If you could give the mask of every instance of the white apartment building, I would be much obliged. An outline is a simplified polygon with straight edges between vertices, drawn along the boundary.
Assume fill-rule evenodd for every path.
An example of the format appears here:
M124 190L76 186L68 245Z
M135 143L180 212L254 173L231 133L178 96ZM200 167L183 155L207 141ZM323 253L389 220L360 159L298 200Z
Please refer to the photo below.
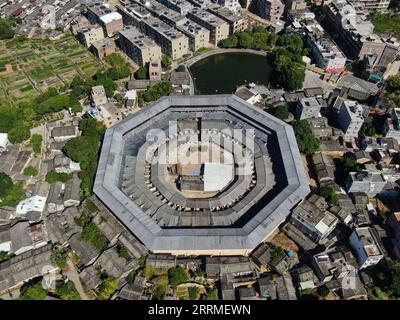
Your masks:
M317 99L314 97L306 97L308 98L303 98L298 101L296 109L298 119L303 120L303 119L316 118L321 117L320 112L321 106Z
M383 132L386 138L393 138L397 140L400 144L400 108L395 108L391 110L391 117L387 119L383 128Z
M339 114L339 123L344 134L344 139L349 139L357 137L360 129L364 122L363 109L362 105L355 101L347 100L343 100L343 101L340 107Z
M353 232L350 237L350 244L356 252L357 257L360 265L360 269L364 269L370 266L376 265L384 256L383 251L373 231L370 227L364 227L360 228L356 228Z

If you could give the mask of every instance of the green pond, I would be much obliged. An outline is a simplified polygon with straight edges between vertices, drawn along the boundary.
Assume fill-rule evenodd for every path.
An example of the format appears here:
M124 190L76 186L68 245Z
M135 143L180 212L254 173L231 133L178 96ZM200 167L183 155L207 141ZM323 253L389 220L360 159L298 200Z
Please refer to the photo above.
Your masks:
M195 84L195 94L226 94L233 93L238 86L251 83L268 85L270 79L271 67L267 57L255 54L232 52L213 55L205 58L195 63L189 68Z

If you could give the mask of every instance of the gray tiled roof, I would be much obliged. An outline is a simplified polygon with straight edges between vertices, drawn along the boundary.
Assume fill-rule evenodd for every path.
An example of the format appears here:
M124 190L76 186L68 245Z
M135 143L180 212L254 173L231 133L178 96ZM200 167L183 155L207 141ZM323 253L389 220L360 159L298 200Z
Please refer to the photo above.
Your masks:
M127 118L106 131L104 139L94 187L94 191L101 200L132 233L152 251L162 251L166 252L175 250L190 251L195 250L202 251L219 250L217 251L236 250L248 251L253 249L275 229L287 216L292 208L303 199L309 192L308 183L292 127L276 118L233 95L212 95L208 96L174 96L164 97L150 106ZM200 114L205 107L211 110L223 110L227 114L242 120L238 125L255 128L257 136L267 137L272 134L276 135L277 144L273 151L281 158L280 172L286 181L279 190L269 197L267 201L258 201L251 206L256 207L252 212L249 208L247 218L240 224L217 228L212 226L200 228L182 226L178 228L166 228L159 224L144 211L152 209L141 207L137 203L131 200L120 188L120 176L123 166L124 148L127 137L134 135L140 140L139 132L144 130L142 125L151 125L155 118L169 111L191 113L195 115ZM143 144L146 136L142 136Z

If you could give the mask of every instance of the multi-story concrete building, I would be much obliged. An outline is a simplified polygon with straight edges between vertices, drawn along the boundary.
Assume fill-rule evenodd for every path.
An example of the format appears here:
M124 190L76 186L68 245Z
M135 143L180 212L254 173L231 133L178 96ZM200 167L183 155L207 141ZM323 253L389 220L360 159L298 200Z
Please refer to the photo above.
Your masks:
M341 128L344 134L344 138L347 139L356 138L360 129L364 122L363 109L362 105L355 101L349 100L343 100L339 110L339 115L338 120Z
M374 34L374 27L364 12L357 9L345 0L335 0L323 5L323 11L326 18L326 22L332 30L330 31L339 37L338 43L347 56L352 59L359 59L363 61L366 57L369 61L370 67L385 67L395 59L400 47L398 42L394 38L385 39Z
M342 279L349 274L349 261L347 261L346 256L336 248L332 248L320 253L313 256L311 262L316 274L321 281L325 283L334 279ZM352 255L350 256L354 259Z
M139 27L140 22L144 17L148 17L152 15L151 14L150 11L145 8L145 7L138 3L132 2L131 2L124 7L119 5L116 6L118 14L119 13L120 13L123 19L123 24L127 26L132 26ZM160 6L162 6L161 3Z
M177 29L187 36L189 40L189 48L194 52L201 48L205 48L211 46L209 41L210 37L210 31L196 23L187 19L186 19L185 23L181 25L177 26Z
M355 7L356 7L365 12L381 11L387 9L389 5L391 0L349 0L350 3Z
M175 29L159 19L154 17L146 17L141 20L140 25L140 29L157 43L161 48L162 52L170 56L174 60L181 58L189 52L189 43L188 38L179 31Z
M301 119L317 118L321 116L320 113L321 106L317 99L314 97L310 97L306 98L303 98L299 100L296 107L297 117L298 119L303 120Z
M207 8L209 12L220 18L229 24L230 32L230 34L246 30L248 26L248 20L245 18L238 15L234 13L230 10L224 7L216 6L211 6Z
M220 7L225 8L236 14L240 9L241 7L239 0L217 0L212 2L217 2Z
M149 77L150 81L160 81L161 79L162 68L161 67L161 61L159 60L151 60L149 63L148 71L149 73Z
M97 3L87 7L86 16L91 23L97 23L103 27L104 34L109 37L115 36L123 27L123 23L122 16L114 8L107 4L101 4Z
M153 40L146 36L141 33L137 28L130 26L126 26L120 33L118 43L122 51L124 51L126 55L130 57L134 62L140 66L143 66L151 61L159 61L161 58L161 48Z
M359 173L351 172L345 182L347 192L362 192L366 193L369 197L373 197L377 194L381 192L384 188L387 182L383 174L378 172L372 172L364 171Z
M105 58L107 56L115 52L116 52L116 45L114 40L109 38L106 38L101 40L94 42L90 48L90 50L97 58L101 60Z
M349 239L350 241L350 245L352 246L356 253L360 267L360 269L364 269L370 266L376 265L384 256L384 253L378 240L378 238L370 227L364 227L360 228L356 228L351 235Z
M323 69L327 72L336 73L340 73L344 71L347 58L342 52L331 40L324 36L316 36L312 34L308 33L305 38L307 44L311 50L311 54L317 66Z
M388 118L385 123L383 128L383 132L386 138L393 138L397 140L400 144L400 108L393 108L391 111L391 117Z
M275 23L276 22L280 19L283 14L285 6L280 0L256 0L256 13L262 18L267 20L271 23Z
M171 9L165 9L159 16L158 15L159 19L172 26L175 28L183 24L187 21L187 18L179 13Z
M182 15L186 15L193 7L194 6L190 3L186 1L182 0L156 0L161 3L167 7L177 12Z
M151 13L153 16L158 17L159 17L161 13L167 10L173 10L162 3L157 1L158 0L145 0L147 1L141 0L132 0L136 3L140 5Z
M197 8L192 9L187 15L188 18L204 27L210 31L210 38L209 42L216 46L218 42L228 37L229 35L229 24L220 18L209 12Z
M96 86L92 87L90 95L92 106L99 106L108 103L108 100L105 91L104 86L100 85L98 86Z
M323 198L313 195L307 200L305 200L298 205L293 211L290 221L295 226L311 239L316 242L320 242L327 238L337 225L338 219L331 213L327 211L328 205Z
M89 48L94 42L104 39L104 35L103 28L99 25L91 25L90 27L84 28L77 32L77 39L83 44Z

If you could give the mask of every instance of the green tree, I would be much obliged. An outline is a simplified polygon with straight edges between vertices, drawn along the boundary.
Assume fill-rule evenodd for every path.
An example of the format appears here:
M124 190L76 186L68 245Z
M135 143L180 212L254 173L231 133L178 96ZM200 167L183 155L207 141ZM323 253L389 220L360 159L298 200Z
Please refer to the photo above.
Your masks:
M46 182L50 183L61 182L65 183L66 182L72 178L72 175L67 173L59 173L53 170L52 170L47 173L45 178Z
M371 122L364 122L359 132L360 136L364 137L369 136L369 137L374 135L375 133L375 128Z
M0 172L0 199L1 199L9 194L13 188L13 182L10 176L3 172Z
M253 36L247 32L240 32L236 34L238 39L238 46L242 48L248 49L253 47Z
M26 198L25 193L25 191L23 187L23 182L18 180L15 184L14 182L12 188L3 198L0 199L0 205L7 206L16 207L19 202L25 198Z
M61 280L56 282L56 288L55 292L58 297L63 300L80 300L80 296L79 293L75 287L74 282L70 281L65 282Z
M8 135L8 140L12 143L20 143L30 138L30 128L24 125L20 125L18 126L13 128L9 130Z
M394 76L389 76L386 81L386 90L389 92L395 92L399 90L400 90L400 75L392 75Z
M135 78L139 80L147 79L148 70L147 70L146 66L143 66L139 68L135 73Z
M12 26L12 25L8 20L0 18L0 40L9 39L13 38L15 33L14 32Z
M205 295L201 298L204 300L218 300L218 292L217 288L207 288Z
M22 300L43 300L46 298L47 294L47 290L44 289L41 282L40 281L33 284L31 283L26 284L22 287L20 291L20 295L19 299Z
M186 69L184 65L179 65L176 70L178 72L185 72L186 70Z
M271 253L271 263L274 265L280 262L286 255L284 250L279 246L278 246L271 243L269 245L270 255Z
M189 300L196 300L198 299L199 291L198 287L194 286L190 286L189 288L188 286L188 290Z
M7 252L3 251L0 251L0 262L8 260L10 257L10 256Z
M31 137L31 145L33 150L35 154L39 154L41 152L42 136L39 134L33 134Z
M286 89L291 91L296 90L302 88L305 77L305 67L300 63L293 61L289 55L277 53L274 59L273 67L278 83Z
M389 289L392 296L396 298L400 298L400 261L390 261L388 265L389 271Z
M152 296L152 300L156 300L158 301L163 299L165 295L166 291L167 288L165 286L157 285L155 288L155 289Z
M114 292L118 289L119 285L118 279L115 279L111 277L108 277L103 280L98 289L98 293L100 298L104 300L106 300L110 298Z
M312 132L308 122L305 120L299 120L294 123L293 127L297 142L298 145L301 152L307 155L311 155L313 154L319 149L320 143L319 139L314 136Z
M328 202L334 205L339 205L339 198L334 188L330 187L322 187L320 190L320 195Z
M227 38L222 40L219 42L219 46L223 48L236 48L238 45L238 39L236 35L232 35Z
M184 267L180 266L176 266L176 267L169 269L168 273L168 277L170 285L174 288L176 288L179 284L187 282L189 278L188 279L188 274L186 269Z
M282 120L286 120L288 118L289 114L288 108L284 105L279 105L272 110L272 114L276 117Z
M3 133L8 133L12 128L16 126L16 118L14 114L12 109L5 107L1 107L0 110L0 132Z
M39 173L38 172L37 168L36 168L32 166L28 166L24 169L23 174L26 176L35 176Z
M161 64L162 68L165 70L169 69L172 64L172 60L171 59L168 55L164 54L162 55Z
M90 223L86 225L85 224L82 230L81 236L84 241L91 244L99 251L106 249L108 245L108 241L94 223Z
M61 269L63 269L66 267L67 263L68 255L68 251L63 247L59 246L52 249L51 256L51 260L55 265Z

